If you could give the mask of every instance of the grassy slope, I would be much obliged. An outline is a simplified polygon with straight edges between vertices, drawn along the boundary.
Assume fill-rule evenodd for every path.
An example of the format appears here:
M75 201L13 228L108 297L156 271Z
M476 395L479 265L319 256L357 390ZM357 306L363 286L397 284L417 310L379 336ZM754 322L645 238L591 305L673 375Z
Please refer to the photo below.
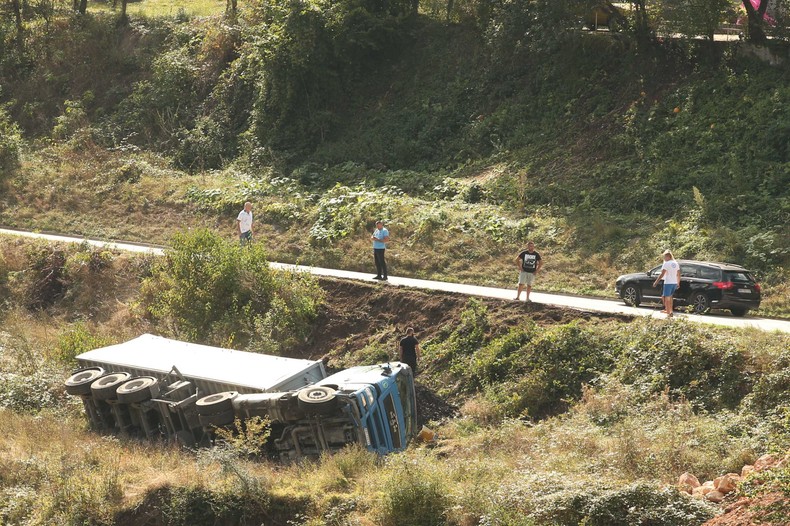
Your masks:
M15 240L0 244L0 286L9 294L1 309L0 370L2 377L0 420L7 431L0 440L0 516L8 523L46 524L71 523L145 525L260 524L441 524L464 526L486 520L509 525L576 524L587 515L592 524L611 524L612 515L629 524L635 512L667 525L697 525L715 512L710 506L692 503L662 485L671 485L682 471L691 471L704 479L737 470L764 450L786 448L788 435L780 417L757 424L756 407L748 398L735 410L721 409L731 382L748 369L749 383L765 377L780 382L761 396L782 398L785 338L760 333L694 327L641 320L625 324L593 318L568 322L576 314L491 305L490 314L476 305L403 290L387 294L388 315L405 319L419 302L443 307L438 317L448 321L425 331L422 386L461 406L461 418L431 423L441 438L432 446L416 445L381 464L369 453L352 450L316 463L287 466L243 460L231 450L188 452L104 438L81 430L80 405L64 397L60 386L75 348L94 342L68 337L75 332L119 341L145 330L157 331L132 308L139 297L138 280L151 271L144 257L116 256L99 269L71 264L66 267L67 292L47 310L30 312L17 304L38 286L29 271L45 244ZM611 379L603 377L577 395L569 411L533 424L519 418L503 420L503 415L517 416L519 400L542 399L575 372L554 364L578 359L579 371L589 363L579 355L606 356L625 343L625 351ZM336 318L324 317L317 328L335 341L330 360L347 365L368 361L390 348L393 327L375 317L376 328L350 340L337 333ZM346 286L329 295L329 309L345 321L351 312L368 312L384 303L382 295L354 292ZM533 340L513 345L518 330L527 330ZM68 247L71 262L82 260L74 255L91 249ZM492 387L471 389L486 376ZM725 354L733 368L714 361ZM531 393L528 381L545 386ZM667 369L668 359L678 366Z
M51 64L61 82L59 90L41 92L41 100L29 99L37 92L20 85L20 102L34 109L36 129L44 132L65 91L73 101L90 89L95 99L85 99L86 117L64 121L67 145L30 149L0 202L0 221L9 225L166 243L174 229L207 225L231 236L236 208L247 198L258 199L260 231L274 259L315 262L363 271L369 267L366 233L376 216L386 216L393 232L391 259L395 273L499 285L512 284L512 259L526 237L533 237L548 260L541 288L609 296L613 279L620 273L649 267L663 247L672 246L678 256L739 261L758 270L765 284L764 314L787 315L787 233L777 226L787 210L786 173L776 163L750 188L727 189L752 177L738 163L755 139L765 143L782 130L765 129L766 138L744 136L744 128L756 129L784 106L764 103L770 93L782 100L783 73L753 65L736 72L714 66L689 74L682 62L660 57L645 65L635 60L622 43L595 35L559 49L548 64L521 54L509 64L490 64L479 37L462 27L447 28L425 21L412 26L407 46L399 54L386 58L336 108L333 132L317 149L303 156L298 169L267 169L272 176L292 176L304 186L270 189L262 194L236 187L248 177L258 177L259 169L240 165L226 171L189 175L170 168L167 158L133 151L104 151L81 129L127 94L134 78L147 77L146 64L168 44L166 26L158 26L143 38L133 29L122 31L109 49L126 49L126 58L90 46L86 63L102 64L108 76L79 75L69 81L70 54L81 48L68 48ZM306 231L320 219L323 189L339 182L354 185L364 180L370 189L389 184L407 189L409 196L372 195L349 203L329 226L341 232L329 244ZM718 105L737 106L740 99L761 101L723 116ZM177 40L202 34L199 27L179 30ZM186 191L191 187L216 191L197 199ZM733 153L720 163L715 154L732 144ZM723 169L732 174L729 187L716 174ZM755 202L754 215L740 209L744 202ZM700 187L703 199L695 201L692 186ZM669 151L678 152L676 163L665 158ZM766 162L755 152L755 165ZM443 182L448 175L461 183ZM28 77L33 83L43 71Z

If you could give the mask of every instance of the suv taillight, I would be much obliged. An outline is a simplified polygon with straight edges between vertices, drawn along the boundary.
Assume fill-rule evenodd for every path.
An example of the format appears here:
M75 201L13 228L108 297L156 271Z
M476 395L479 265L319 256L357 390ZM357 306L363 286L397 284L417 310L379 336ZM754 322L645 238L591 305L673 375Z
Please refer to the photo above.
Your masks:
M712 283L712 285L720 289L725 290L729 290L734 288L735 286L734 282L730 281L723 282L719 281Z
M759 283L755 283L754 286L755 291L757 292L761 292L761 288Z

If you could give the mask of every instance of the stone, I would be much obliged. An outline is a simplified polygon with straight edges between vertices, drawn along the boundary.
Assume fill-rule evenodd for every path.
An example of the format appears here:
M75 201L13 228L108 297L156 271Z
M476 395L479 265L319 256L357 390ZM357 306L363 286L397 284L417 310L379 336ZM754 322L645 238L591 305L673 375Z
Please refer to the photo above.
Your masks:
M725 476L717 477L714 481L714 489L719 492L723 494L727 494L733 492L736 488L737 480L729 475L723 475Z
M690 473L686 472L679 476L677 485L681 490L691 494L693 490L701 485L697 477Z
M718 491L714 490L709 492L705 495L705 499L710 502L716 503L720 503L724 498L724 494Z
M741 471L741 477L745 478L746 477L751 473L755 471L755 469L753 465L744 465Z
M702 486L700 486L693 489L691 494L693 498L700 499L700 500L704 499L706 489L709 493L710 490L708 490Z
M766 454L757 459L754 464L754 470L759 472L768 469L774 468L779 463L780 459L777 455L771 454Z

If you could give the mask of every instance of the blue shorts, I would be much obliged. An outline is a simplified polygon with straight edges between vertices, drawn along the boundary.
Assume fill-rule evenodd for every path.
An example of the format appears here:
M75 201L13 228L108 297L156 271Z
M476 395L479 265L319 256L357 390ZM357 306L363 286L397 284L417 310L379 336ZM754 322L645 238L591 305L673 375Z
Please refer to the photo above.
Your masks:
M664 284L663 287L663 292L662 296L667 297L672 296L677 288L677 284Z

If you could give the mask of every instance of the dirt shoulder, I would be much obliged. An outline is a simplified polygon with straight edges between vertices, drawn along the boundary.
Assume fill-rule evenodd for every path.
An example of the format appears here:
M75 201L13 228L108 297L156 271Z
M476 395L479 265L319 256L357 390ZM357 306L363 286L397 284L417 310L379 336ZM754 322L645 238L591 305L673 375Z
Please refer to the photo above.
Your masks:
M434 338L442 327L459 323L463 312L472 300L468 295L438 291L428 291L385 284L371 284L342 279L320 278L320 287L326 291L325 303L314 325L314 329L305 344L293 350L293 355L297 357L317 359L342 352L352 352L360 350L373 341L381 341L390 338L394 353L397 338L401 337L407 327L413 327L422 342ZM534 303L528 303L486 298L477 298L488 310L500 329L512 327L528 322L544 325L564 324L579 319L585 319L631 321L629 316L582 311Z

